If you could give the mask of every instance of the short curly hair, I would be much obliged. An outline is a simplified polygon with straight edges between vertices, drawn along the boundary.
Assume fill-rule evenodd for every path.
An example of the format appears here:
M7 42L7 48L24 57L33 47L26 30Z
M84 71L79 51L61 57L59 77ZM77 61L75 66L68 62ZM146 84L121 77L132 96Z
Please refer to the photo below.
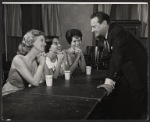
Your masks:
M82 32L80 30L76 29L71 29L67 31L66 34L66 39L69 44L71 44L72 40L72 37L77 36L81 38L82 41Z
M33 44L38 36L39 36L43 35L45 38L45 34L41 31L33 29L29 31L24 35L24 36L22 40L22 42L23 43L19 44L17 54L25 55L30 51L33 46Z

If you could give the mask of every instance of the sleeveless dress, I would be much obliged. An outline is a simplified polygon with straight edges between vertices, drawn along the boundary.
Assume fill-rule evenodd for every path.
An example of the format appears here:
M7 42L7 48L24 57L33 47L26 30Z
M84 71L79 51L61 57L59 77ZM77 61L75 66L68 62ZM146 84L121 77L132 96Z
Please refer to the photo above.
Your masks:
M8 78L2 89L2 96L12 93L16 91L24 89L26 87L28 87L29 83L24 80L23 78L16 69L10 69L9 73Z

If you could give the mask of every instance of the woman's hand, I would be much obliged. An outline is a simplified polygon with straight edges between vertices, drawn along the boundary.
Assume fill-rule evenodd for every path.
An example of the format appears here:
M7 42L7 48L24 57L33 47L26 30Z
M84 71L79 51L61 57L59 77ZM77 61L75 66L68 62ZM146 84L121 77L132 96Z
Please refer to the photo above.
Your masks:
M65 51L62 51L62 53L64 56L62 63L65 63L67 59L67 55Z
M81 49L81 59L84 58L84 55Z
M75 54L77 58L80 58L81 56L82 50L78 48L75 49Z
M62 52L58 52L60 53L57 53L58 60L61 61L62 61L64 57L64 53Z
M40 65L44 65L45 63L46 54L43 52L44 53L40 53L37 57L37 60Z

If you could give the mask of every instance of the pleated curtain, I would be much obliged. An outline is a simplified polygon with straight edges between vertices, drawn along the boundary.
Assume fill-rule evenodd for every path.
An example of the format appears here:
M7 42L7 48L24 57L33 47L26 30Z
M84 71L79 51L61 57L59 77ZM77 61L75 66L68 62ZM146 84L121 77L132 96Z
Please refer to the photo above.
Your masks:
M138 13L138 18L141 22L141 30L140 28L141 32L141 35L139 36L144 37L148 37L148 4L139 4L137 8L138 10L137 9Z
M109 15L110 15L111 8L112 4L98 4L98 11L101 11Z
M59 5L55 4L43 4L42 7L42 17L43 31L45 32L46 36L59 36L57 37L61 36L61 30L60 21L59 16L60 18L59 13Z
M114 20L139 20L141 22L140 33L140 37L148 37L148 5L146 4L113 4L112 7L111 14L111 18Z
M4 4L4 14L5 24L6 28L7 36L12 36L21 37L22 35L22 24L21 9L21 5L17 4Z
M19 42L21 37L22 37L22 18L21 5L19 4L4 4L4 27L5 41L4 45L5 47L5 51L3 50L4 51L3 54L5 57L2 57L6 60L4 61L11 61L14 56L16 53L16 52L18 45Z

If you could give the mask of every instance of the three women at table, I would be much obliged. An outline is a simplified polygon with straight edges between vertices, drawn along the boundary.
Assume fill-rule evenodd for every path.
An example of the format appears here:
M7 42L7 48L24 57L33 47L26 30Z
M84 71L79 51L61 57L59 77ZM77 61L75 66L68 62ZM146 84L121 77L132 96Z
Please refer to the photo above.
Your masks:
M75 29L71 29L66 32L66 38L68 42L71 46L70 48L64 51L63 52L60 44L58 38L54 38L53 40L48 42L49 44L49 49L47 53L45 55L45 45L47 48L45 41L45 37L44 33L38 30L36 30L32 29L25 34L22 40L22 43L18 46L18 50L17 55L13 58L7 81L4 85L2 89L2 95L5 95L16 91L21 90L29 86L30 83L33 86L38 86L42 79L46 80L45 79L45 75L49 75L50 74L54 76L52 77L56 80L59 75L63 75L65 70L70 70L72 74L73 73L75 69L79 69L80 68L82 72L85 72L85 65L86 67L84 56L82 51L80 47L82 40L82 34L80 30ZM46 66L45 64L46 61ZM43 73L44 70L44 75Z
M80 30L76 29L71 29L67 31L66 34L66 39L70 45L70 48L66 50L67 57L68 67L68 69L72 72L70 73L82 71L79 73L84 72L85 72L86 66L85 60L82 50L80 48L82 41L82 32Z
M7 81L4 85L2 89L2 95L5 95L14 92L18 90L21 90L28 86L30 84L34 86L38 86L41 79L42 74L45 64L45 56L46 56L44 52L46 43L45 42L45 37L44 33L38 30L33 30L35 29L28 31L24 36L22 40L22 43L18 46L18 50L17 55L13 58Z

